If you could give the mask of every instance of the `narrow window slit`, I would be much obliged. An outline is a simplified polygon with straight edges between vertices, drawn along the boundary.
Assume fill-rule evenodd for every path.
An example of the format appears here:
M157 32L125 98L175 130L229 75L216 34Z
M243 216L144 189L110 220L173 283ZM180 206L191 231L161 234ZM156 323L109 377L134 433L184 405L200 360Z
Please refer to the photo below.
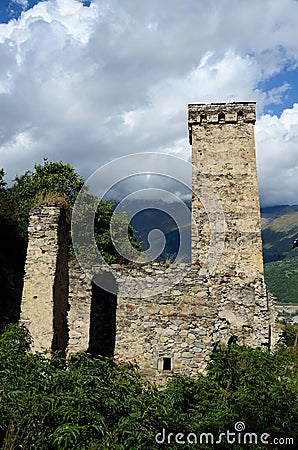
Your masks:
M172 365L171 358L169 357L164 357L163 360L163 370L166 371L172 370Z
M218 121L220 122L224 122L225 120L225 114L222 112L221 111L218 115Z

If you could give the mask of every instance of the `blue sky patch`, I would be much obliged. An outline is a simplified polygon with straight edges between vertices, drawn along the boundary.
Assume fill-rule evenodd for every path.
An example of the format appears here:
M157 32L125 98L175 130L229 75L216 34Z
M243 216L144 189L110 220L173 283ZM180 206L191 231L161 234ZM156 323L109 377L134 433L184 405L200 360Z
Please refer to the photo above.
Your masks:
M31 8L37 4L47 0L28 0L26 7L25 5L26 1L22 6L22 1L12 0L1 0L0 9L0 23L8 23L10 20L19 18L22 12L27 10ZM89 7L91 4L91 0L79 0L85 7Z
M269 103L265 107L263 112L268 114L280 116L284 109L292 108L293 104L298 102L298 67L294 70L286 69L280 72L269 79L263 82L259 83L258 88L264 92L267 92L269 97Z
M44 0L28 0L28 2L27 6L22 5L21 2L19 2L11 0L3 0L1 1L0 12L0 23L7 23L12 19L18 19L23 11L27 10Z

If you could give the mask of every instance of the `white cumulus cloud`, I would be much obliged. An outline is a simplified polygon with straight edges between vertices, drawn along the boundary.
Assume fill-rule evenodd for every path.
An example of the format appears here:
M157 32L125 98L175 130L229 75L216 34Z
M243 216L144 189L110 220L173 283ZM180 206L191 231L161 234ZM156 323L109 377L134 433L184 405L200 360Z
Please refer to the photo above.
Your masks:
M269 206L280 204L298 204L298 105L296 102L291 109L287 109L281 114L280 119L276 116L265 115L260 118L256 124L257 155L259 171L259 184L260 194L264 205Z
M280 177L282 196L273 195L270 184L271 173L268 169L265 155L269 154L267 141L274 128L281 144L274 149L276 161L283 159L285 152L291 154L288 169L295 172L294 148L296 139L282 122L288 113L285 111L281 118L262 115L266 103L283 103L283 97L293 88L286 81L265 91L259 85L285 68L290 71L298 65L298 47L297 34L298 2L294 0L251 0L248 5L247 0L190 0L186 1L170 0L143 2L135 0L95 0L86 8L80 0L46 0L23 12L20 18L0 25L0 164L8 174L8 181L40 162L46 157L71 163L86 177L103 164L119 156L142 151L168 152L189 160L190 150L187 139L187 103L255 100L257 104L259 119L256 136L258 145L260 190L263 200L267 202L269 197L289 202L293 200L296 186L295 176Z

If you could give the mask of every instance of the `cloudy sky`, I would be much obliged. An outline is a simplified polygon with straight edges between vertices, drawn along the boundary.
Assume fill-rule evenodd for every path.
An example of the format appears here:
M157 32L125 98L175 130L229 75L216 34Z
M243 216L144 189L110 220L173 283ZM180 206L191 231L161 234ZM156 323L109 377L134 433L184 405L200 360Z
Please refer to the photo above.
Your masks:
M255 129L261 202L263 206L282 204L298 204L298 0L149 0L93 0L89 1L69 0L1 0L0 15L0 166L6 170L8 182L48 156L51 161L60 160L72 164L80 174L87 177L99 167L117 157L137 152L162 152L189 159L190 153L187 137L187 104L200 102L256 101L258 118Z

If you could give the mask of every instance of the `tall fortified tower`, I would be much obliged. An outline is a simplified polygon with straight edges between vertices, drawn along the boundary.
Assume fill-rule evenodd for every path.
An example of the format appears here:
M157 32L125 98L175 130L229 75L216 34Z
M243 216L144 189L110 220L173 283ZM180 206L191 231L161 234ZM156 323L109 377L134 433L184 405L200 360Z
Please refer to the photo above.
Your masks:
M193 173L193 188L197 187L201 178L207 179L223 210L225 222L225 233L223 249L218 263L210 278L210 302L217 306L219 318L223 321L215 326L213 341L226 341L228 336L237 336L238 341L251 345L272 345L271 332L271 321L263 270L261 232L254 136L255 102L229 103L190 104L188 121L190 143L192 147L192 163L198 169L198 173ZM194 196L192 207L193 216L198 228L198 237L193 236L193 247L197 247L198 257L194 263L203 266L206 259L206 244L210 238L210 225L206 211L199 199Z

